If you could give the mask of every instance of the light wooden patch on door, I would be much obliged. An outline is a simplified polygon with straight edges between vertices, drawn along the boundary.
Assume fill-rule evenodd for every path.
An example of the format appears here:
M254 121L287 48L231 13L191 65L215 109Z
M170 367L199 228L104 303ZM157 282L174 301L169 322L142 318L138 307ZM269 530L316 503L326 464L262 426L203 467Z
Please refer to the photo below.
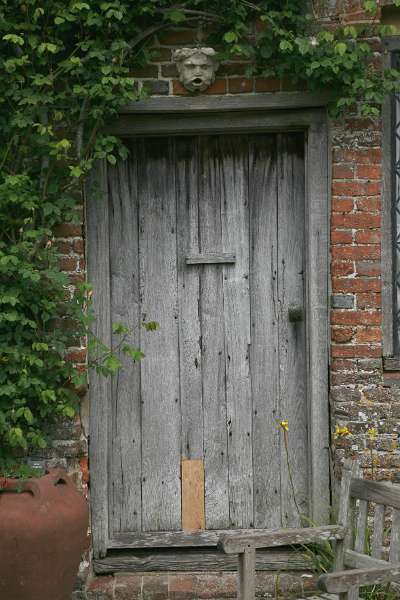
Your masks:
M205 515L204 492L204 464L203 460L199 459L188 460L184 459L181 466L182 482L182 529L185 531L193 531L205 528Z

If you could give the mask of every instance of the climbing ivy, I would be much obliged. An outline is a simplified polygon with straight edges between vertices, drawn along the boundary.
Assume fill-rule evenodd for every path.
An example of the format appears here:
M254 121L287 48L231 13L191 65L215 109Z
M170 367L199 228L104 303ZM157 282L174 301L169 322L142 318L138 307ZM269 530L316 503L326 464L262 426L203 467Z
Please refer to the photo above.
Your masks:
M201 25L220 52L222 59L241 57L249 61L249 74L287 78L312 91L330 89L333 96L331 108L334 113L357 107L363 115L377 115L384 96L398 87L398 71L382 71L375 63L370 38L388 31L376 24L377 4L371 0L364 4L371 17L371 24L363 27L339 26L333 30L308 13L306 3L300 0L190 0L178 3L168 0L66 0L0 0L0 434L0 471L28 452L46 446L48 423L57 418L73 418L78 408L78 390L85 383L86 369L78 370L67 358L69 347L79 345L88 335L98 357L93 366L107 377L121 368L121 352L136 361L144 356L126 342L128 332L123 325L115 325L116 346L113 352L91 336L90 285L71 282L60 270L55 231L59 223L81 223L82 186L96 159L105 159L112 165L127 157L127 150L118 138L106 134L106 126L124 105L141 97L131 73L134 67L145 63L152 54L152 39L154 34L176 26L195 27ZM254 21L259 23L256 44L254 38Z

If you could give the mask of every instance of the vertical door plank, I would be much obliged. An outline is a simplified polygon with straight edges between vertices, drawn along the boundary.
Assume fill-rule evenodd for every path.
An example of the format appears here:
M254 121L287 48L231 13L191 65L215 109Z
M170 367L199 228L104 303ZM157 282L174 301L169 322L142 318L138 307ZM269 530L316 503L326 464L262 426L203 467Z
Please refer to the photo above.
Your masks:
M150 139L143 141L138 174L140 202L139 225L140 253L140 289L142 305L142 320L157 320L161 328L150 335L142 336L142 349L146 355L141 364L142 416L142 530L179 530L181 526L180 491L180 440L181 424L179 394L179 358L178 337L176 245L176 211L173 152L172 141L163 139Z
M200 459L182 460L182 529L185 531L191 531L200 530L205 528L204 493L204 462Z
M253 476L252 453L252 404L249 365L250 333L249 253L248 169L248 145L246 137L228 136L220 136L221 165L221 206L222 246L223 252L236 254L236 263L223 267L223 278L225 338L226 386L228 437L229 489L230 527L247 528L253 526Z
M112 532L129 531L137 531L141 529L141 446L140 367L120 351L120 359L125 367L112 380L112 429L110 439L110 456L111 478L109 489L111 510L110 515L110 527ZM140 347L139 267L138 262L138 212L136 160L135 146L132 146L129 160L109 170L110 253L111 303L112 322L125 324L131 330L125 342L135 347ZM121 336L114 336L113 349L120 343Z
M229 521L227 434L225 378L225 334L224 327L222 265L204 265L202 269L201 282L202 371L204 426L205 492L206 520L206 529L226 528ZM199 140L200 157L199 178L199 215L200 249L201 253L211 253L222 252L221 235L221 174L222 166L220 161L218 137L204 137Z
M109 346L111 341L110 291L109 270L109 212L107 178L107 165L105 160L98 162L85 187L86 210L88 277L93 286L93 310L96 317L93 329L96 337ZM105 557L108 539L108 447L111 398L111 380L98 375L93 370L90 377L89 399L91 408L90 427L90 442L91 496L93 547L95 557ZM96 355L90 358L96 360Z
M178 278L179 318L180 380L182 420L182 432L181 437L182 457L190 459L203 459L203 420L201 362L201 334L199 308L200 298L199 266L186 265L185 256L199 253L198 188L198 159L197 140L192 138L177 138L175 142L176 146L176 191L177 213Z
M253 447L255 528L268 528L281 527L280 488L280 461L278 416L278 406L279 396L278 387L277 260L277 190L276 167L276 135L250 137L249 197L250 207L250 280L251 302L251 333L250 364L253 400Z
M300 307L305 316L305 292L304 288L305 268L304 246L305 242L305 189L304 144L303 134L280 134L278 139L278 277L279 327L279 377L281 418L289 421L288 441L289 467L287 464L286 451L282 440L282 477L281 499L284 526L295 526L301 523L299 512L308 515L308 446L307 423L306 356L305 317L299 322L289 322L289 307Z

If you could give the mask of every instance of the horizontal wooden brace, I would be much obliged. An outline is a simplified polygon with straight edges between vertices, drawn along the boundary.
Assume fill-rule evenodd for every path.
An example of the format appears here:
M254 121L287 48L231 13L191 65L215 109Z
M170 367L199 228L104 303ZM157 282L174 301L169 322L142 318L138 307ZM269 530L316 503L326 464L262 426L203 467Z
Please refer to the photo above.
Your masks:
M104 559L97 559L93 561L93 566L96 573L101 574L120 572L181 571L236 571L238 566L237 556L224 554L216 549L194 549L186 548L181 550L175 549L136 551L112 551ZM291 550L272 549L272 550L260 551L256 553L256 569L260 571L303 571L309 569L309 562L298 552Z
M208 254L191 255L186 257L186 265L209 264L236 263L236 258L235 254L225 253L217 254Z
M353 498L374 502L381 505L386 505L395 508L400 509L400 486L393 485L392 483L379 482L356 478L351 479L350 494Z
M220 542L220 547L228 554L238 554L243 552L248 548L266 548L310 543L329 540L339 540L344 539L346 528L338 525L313 527L293 529L266 530L259 532L252 532L249 534L244 534L240 532L222 536Z
M343 593L347 591L352 587L361 587L376 584L374 585L389 583L392 581L400 581L400 566L389 565L386 567L370 568L342 571L321 575L318 582L320 588L329 593Z

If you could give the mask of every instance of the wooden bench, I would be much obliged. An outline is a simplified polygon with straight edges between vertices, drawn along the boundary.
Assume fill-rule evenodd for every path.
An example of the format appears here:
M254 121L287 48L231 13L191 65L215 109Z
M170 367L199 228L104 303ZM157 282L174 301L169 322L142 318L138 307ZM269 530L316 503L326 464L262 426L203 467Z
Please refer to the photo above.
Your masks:
M357 462L349 460L344 464L339 505L338 525L293 529L267 530L262 532L246 533L234 532L221 536L220 547L228 554L238 554L239 559L238 576L239 574L238 594L239 600L255 600L256 550L260 548L301 545L329 540L335 543L335 565L332 573L320 575L319 587L330 594L337 594L340 600L358 600L360 587L376 584L383 584L400 580L400 487L390 483L365 480L360 478L360 469ZM388 561L383 559L383 542L386 507L392 508L392 520ZM373 513L373 527L371 539L371 554L366 554L365 550L368 527L367 520L371 501L375 506Z

